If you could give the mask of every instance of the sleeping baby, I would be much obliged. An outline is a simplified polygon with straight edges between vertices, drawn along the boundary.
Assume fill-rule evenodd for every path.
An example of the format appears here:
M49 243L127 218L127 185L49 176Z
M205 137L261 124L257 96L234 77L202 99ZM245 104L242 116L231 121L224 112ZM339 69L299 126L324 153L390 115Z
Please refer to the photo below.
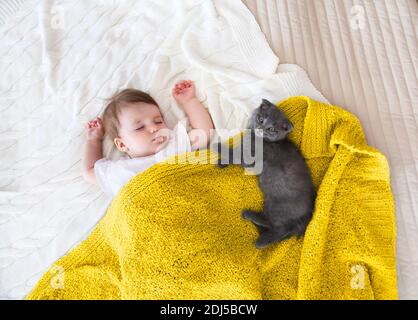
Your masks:
M103 119L99 117L86 124L87 138L84 161L84 178L89 182L98 184L108 196L114 197L123 185L136 175L150 167L154 164L177 154L189 151L208 147L214 127L211 117L208 111L196 97L194 84L189 79L176 84L171 93L179 106L183 108L190 122L192 129L188 133L183 123L179 122L172 131L167 127L158 105L154 99L146 93L135 89L126 89L114 95L104 110ZM125 154L118 161L109 160L103 157L102 144L105 132L114 143L118 150Z

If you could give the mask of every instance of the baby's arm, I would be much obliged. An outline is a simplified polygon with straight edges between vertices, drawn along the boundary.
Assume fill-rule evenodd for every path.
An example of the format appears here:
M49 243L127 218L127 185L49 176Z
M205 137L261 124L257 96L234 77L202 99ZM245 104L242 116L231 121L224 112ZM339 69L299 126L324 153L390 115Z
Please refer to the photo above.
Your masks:
M183 81L177 84L173 89L172 93L177 102L183 109L189 118L190 124L193 129L188 133L191 141L192 150L203 148L206 148L209 144L214 126L212 119L208 111L197 98L195 95L195 88L192 81L188 80L189 81Z
M104 134L104 130L101 118L97 118L91 121L86 124L87 135L87 139L85 147L85 153L83 161L83 176L85 180L89 182L94 184L96 183L96 179L94 171L94 166L95 162L103 157L102 152L102 142Z

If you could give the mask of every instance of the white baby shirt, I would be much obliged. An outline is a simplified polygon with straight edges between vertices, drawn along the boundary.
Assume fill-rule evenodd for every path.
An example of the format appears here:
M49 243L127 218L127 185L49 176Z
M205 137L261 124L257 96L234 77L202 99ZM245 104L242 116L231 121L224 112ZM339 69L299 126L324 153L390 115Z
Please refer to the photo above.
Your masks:
M170 136L167 145L161 150L153 155L143 157L131 158L128 156L122 156L119 160L114 161L103 158L95 162L94 169L97 183L102 189L106 195L113 198L128 181L139 173L147 169L156 163L164 160L172 156L186 152L191 151L191 144L187 130L183 123L179 122L174 129L170 131Z

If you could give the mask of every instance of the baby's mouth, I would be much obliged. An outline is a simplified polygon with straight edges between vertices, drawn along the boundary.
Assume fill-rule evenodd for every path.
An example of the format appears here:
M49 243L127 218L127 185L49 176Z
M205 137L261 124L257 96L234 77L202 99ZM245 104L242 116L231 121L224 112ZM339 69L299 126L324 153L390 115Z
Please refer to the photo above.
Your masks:
M156 145L155 153L156 151L156 153L160 151L168 145L169 140L167 136L159 136L155 138L151 141Z
M152 139L152 142L158 143L162 143L162 142L166 141L167 137L165 136L157 136L159 137L154 137L156 138Z

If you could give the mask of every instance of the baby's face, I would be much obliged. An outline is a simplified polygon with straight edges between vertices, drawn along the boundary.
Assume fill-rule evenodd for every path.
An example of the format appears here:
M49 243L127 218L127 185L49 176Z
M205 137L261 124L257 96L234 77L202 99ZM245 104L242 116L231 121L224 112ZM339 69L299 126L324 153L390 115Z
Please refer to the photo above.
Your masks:
M140 102L141 103L130 103L123 106L119 119L120 124L119 133L119 137L113 140L120 151L128 153L132 158L152 155L161 150L168 142L168 133L170 131L166 125L158 107L154 105Z

